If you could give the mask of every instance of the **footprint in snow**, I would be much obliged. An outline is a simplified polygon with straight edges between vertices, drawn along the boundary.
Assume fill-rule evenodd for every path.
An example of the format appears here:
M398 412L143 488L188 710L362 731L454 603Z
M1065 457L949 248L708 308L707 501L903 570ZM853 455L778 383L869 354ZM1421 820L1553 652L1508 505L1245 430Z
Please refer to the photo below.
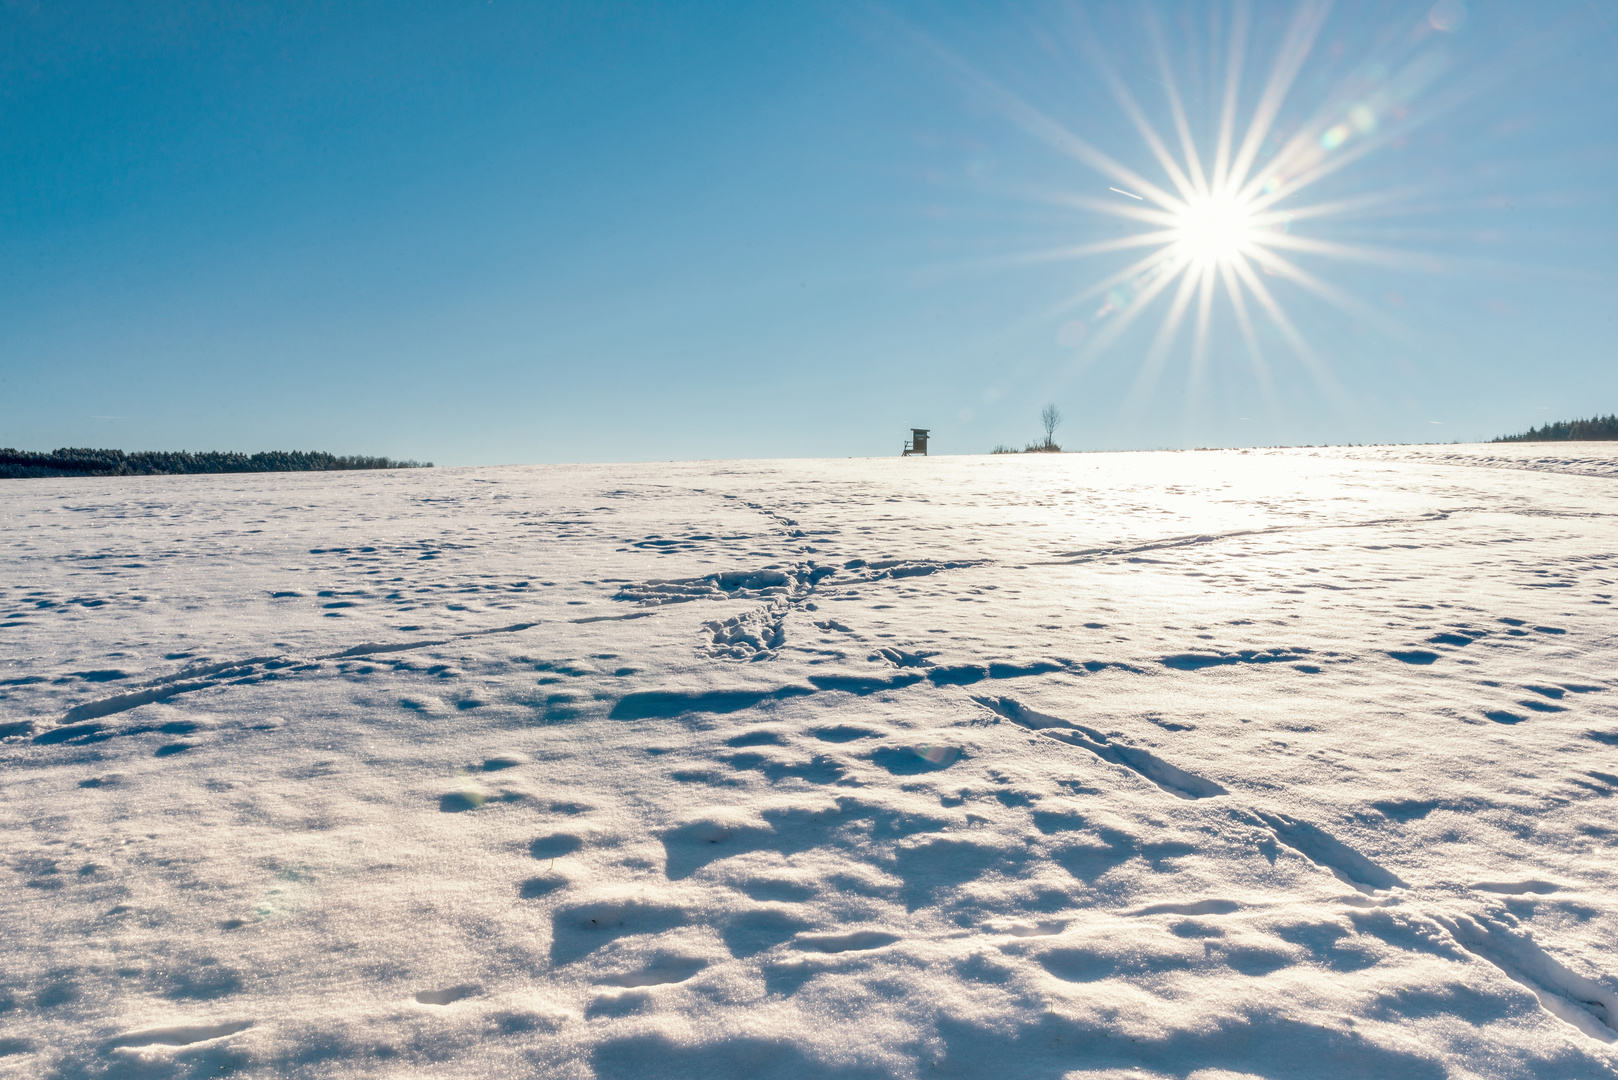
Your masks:
M959 747L938 743L929 743L915 746L883 747L870 754L870 760L893 775L911 775L941 770L950 767L961 757L963 751Z
M812 885L804 882L785 879L761 879L740 883L737 887L753 899L763 901L801 902L813 898L818 890Z
M1018 938L1028 938L1060 935L1066 928L1068 922L1060 920L1031 923L1013 923L1003 927L989 927L992 933L1004 934Z
M413 997L416 1002L426 1005L445 1006L473 995L478 990L477 986L470 984L462 984L440 989L429 989L416 992Z
M1375 809L1392 820L1403 822L1425 818L1429 814L1443 804L1437 800L1396 799L1379 801L1369 804Z
M588 901L557 909L552 916L551 962L556 965L572 962L621 937L659 933L691 923L691 914L683 908L636 898Z
M1205 900L1185 903L1169 902L1150 905L1123 914L1138 916L1144 916L1158 914L1173 914L1187 916L1203 916L1217 914L1227 914L1237 911L1240 905L1232 901L1220 899Z
M632 988L619 991L608 991L596 994L585 1011L585 1018L590 1019L606 1018L624 1016L636 1012L650 1003L651 995L646 988Z
M530 843L529 850L532 857L541 860L548 860L571 854L581 849L584 843L582 837L572 833L556 833L537 838Z
M880 738L882 733L868 729L849 725L843 724L832 727L813 729L809 733L819 740L837 743L843 743L866 738Z
M627 988L637 988L678 983L688 980L707 966L707 961L701 958L677 956L663 956L655 959L639 970L607 976L599 980L599 984Z
M1224 931L1218 927L1192 919L1187 919L1176 923L1169 928L1171 933L1178 937L1193 939L1203 939L1225 937Z
M1464 631L1460 633L1446 631L1436 634L1426 640L1430 643L1448 645L1458 647L1464 647L1474 642L1478 638L1486 635L1482 632L1476 631Z
M224 1038L251 1027L253 1021L237 1021L205 1025L176 1026L143 1030L119 1036L110 1041L108 1045L112 1047L183 1046Z
M537 899L569 884L568 880L558 875L548 875L527 879L520 884L518 890L519 897L526 899Z
M724 927L721 935L730 953L737 958L751 957L792 939L808 928L810 924L787 907L765 907L741 913L730 920Z
M457 813L475 810L489 800L486 793L474 790L463 790L442 794L439 801L439 808L442 813Z
M1475 882L1471 887L1476 890L1505 895L1518 895L1527 894L1546 895L1560 890L1561 886L1543 880L1532 879L1518 882Z
M799 935L794 942L794 947L801 950L833 954L854 951L867 951L885 947L900 940L898 935L884 932L867 930L838 935Z
M785 737L780 732L771 730L754 730L738 735L726 740L726 746L737 748L771 745L784 745L786 741Z

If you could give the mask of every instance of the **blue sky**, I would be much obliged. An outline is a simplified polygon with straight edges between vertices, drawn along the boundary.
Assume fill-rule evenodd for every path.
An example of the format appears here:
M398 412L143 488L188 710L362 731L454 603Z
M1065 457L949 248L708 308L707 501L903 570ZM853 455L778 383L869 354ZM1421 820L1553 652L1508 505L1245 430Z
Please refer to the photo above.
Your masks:
M1153 356L1175 290L1168 289L1098 350L1145 283L1074 299L1143 253L1053 254L1143 229L1112 211L1135 195L1063 141L1069 135L1154 185L1170 183L1109 85L1108 74L1171 143L1174 121L1147 19L1151 12L1199 154L1212 160L1232 5L509 4L505 3L57 5L10 1L0 17L0 446L224 449L311 448L426 458L443 464L889 454L912 425L932 428L935 452L974 453L1034 439L1047 400L1066 414L1057 441L1080 449L1482 439L1543 421L1618 410L1614 287L1618 282L1618 2L1339 3L1321 22L1253 168L1298 139L1355 157L1275 208L1358 201L1359 210L1286 223L1287 234L1360 252L1354 259L1290 248L1286 258L1327 286L1335 303L1280 273L1263 277L1292 332L1252 304L1249 340L1224 292L1215 290L1199 352L1192 323ZM1235 116L1240 137L1300 10L1295 4L1252 3Z

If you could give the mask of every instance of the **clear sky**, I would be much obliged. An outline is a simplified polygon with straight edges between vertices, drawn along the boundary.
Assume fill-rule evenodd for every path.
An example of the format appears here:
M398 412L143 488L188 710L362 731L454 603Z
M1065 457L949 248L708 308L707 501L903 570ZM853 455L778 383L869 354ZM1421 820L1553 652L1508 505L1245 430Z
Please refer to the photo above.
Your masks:
M57 3L4 0L0 29L0 446L364 451L460 464L894 454L909 426L931 427L935 452L974 453L1034 439L1047 401L1066 415L1056 439L1070 449L1475 439L1617 408L1618 0L1444 0L1428 3L1072 5L701 3ZM1254 114L1274 116L1253 141L1248 190L1223 197L1215 158L1230 88L1229 188ZM1205 181L1199 188L1176 130L1176 99Z

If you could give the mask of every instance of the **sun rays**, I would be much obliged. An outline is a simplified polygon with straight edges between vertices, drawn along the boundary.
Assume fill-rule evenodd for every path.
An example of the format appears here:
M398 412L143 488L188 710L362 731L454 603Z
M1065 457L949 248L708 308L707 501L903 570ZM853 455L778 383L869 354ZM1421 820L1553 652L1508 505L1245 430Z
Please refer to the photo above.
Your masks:
M1217 118L1212 131L1193 130L1160 25L1150 17L1147 24L1177 146L1173 149L1093 42L1085 50L1151 154L1167 184L1142 183L1135 205L1091 208L1154 226L1135 235L1152 252L1107 282L1104 301L1091 319L1097 329L1077 358L1087 361L1107 348L1149 310L1163 315L1140 364L1132 399L1151 393L1188 320L1191 324L1188 387L1195 391L1206 372L1216 298L1222 297L1241 336L1249 365L1266 396L1271 395L1269 368L1254 316L1262 317L1325 391L1335 392L1335 381L1264 278L1284 278L1343 310L1364 317L1367 306L1297 265L1281 251L1340 257L1351 255L1338 246L1291 235L1296 218L1319 218L1348 208L1296 206L1297 195L1341 165L1330 158L1358 134L1362 153L1379 121L1374 105L1359 101L1346 110L1327 108L1274 149L1276 124L1293 86L1311 54L1329 7L1321 2L1300 5L1274 57L1262 90L1243 116L1242 77L1249 44L1248 8L1238 3L1225 33L1224 68ZM1115 177L1128 170L1105 169Z
M1408 105L1434 82L1444 67L1425 24L1391 28L1370 49L1371 55L1328 90L1312 79L1309 92L1321 98L1312 112L1297 108L1295 86L1310 67L1330 4L1304 0L1278 37L1261 81L1245 79L1255 36L1246 4L1237 2L1211 26L1207 44L1217 76L1201 79L1202 120L1192 117L1161 25L1148 12L1145 28L1155 69L1132 70L1130 84L1116 71L1111 52L1080 24L1070 36L1084 71L1100 79L1138 137L1153 168L1133 168L1050 115L950 57L1013 123L1105 181L1100 191L1082 182L1037 194L1044 201L1121 220L1137 229L1122 236L1033 254L1040 262L1114 257L1130 261L1069 295L1060 307L1083 320L1069 370L1082 368L1109 350L1137 323L1156 327L1141 354L1132 399L1150 394L1178 349L1188 343L1186 389L1196 391L1218 334L1234 330L1249 369L1266 397L1272 396L1269 350L1298 361L1330 397L1341 393L1325 359L1313 348L1288 309L1308 294L1360 323L1400 337L1405 332L1394 320L1299 261L1372 263L1417 268L1423 261L1411 253L1308 234L1318 223L1390 212L1412 192L1389 188L1308 201L1310 189L1407 134L1417 125ZM1130 87L1146 82L1162 87L1157 124Z

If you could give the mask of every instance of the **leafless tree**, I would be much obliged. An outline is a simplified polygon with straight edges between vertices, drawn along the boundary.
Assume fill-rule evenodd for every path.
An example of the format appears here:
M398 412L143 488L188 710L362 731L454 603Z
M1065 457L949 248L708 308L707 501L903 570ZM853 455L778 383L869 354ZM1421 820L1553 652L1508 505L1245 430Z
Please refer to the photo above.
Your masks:
M1060 425L1063 419L1061 412L1053 402L1043 408L1040 414L1040 418L1045 435L1045 445L1048 449L1054 445L1054 432Z

